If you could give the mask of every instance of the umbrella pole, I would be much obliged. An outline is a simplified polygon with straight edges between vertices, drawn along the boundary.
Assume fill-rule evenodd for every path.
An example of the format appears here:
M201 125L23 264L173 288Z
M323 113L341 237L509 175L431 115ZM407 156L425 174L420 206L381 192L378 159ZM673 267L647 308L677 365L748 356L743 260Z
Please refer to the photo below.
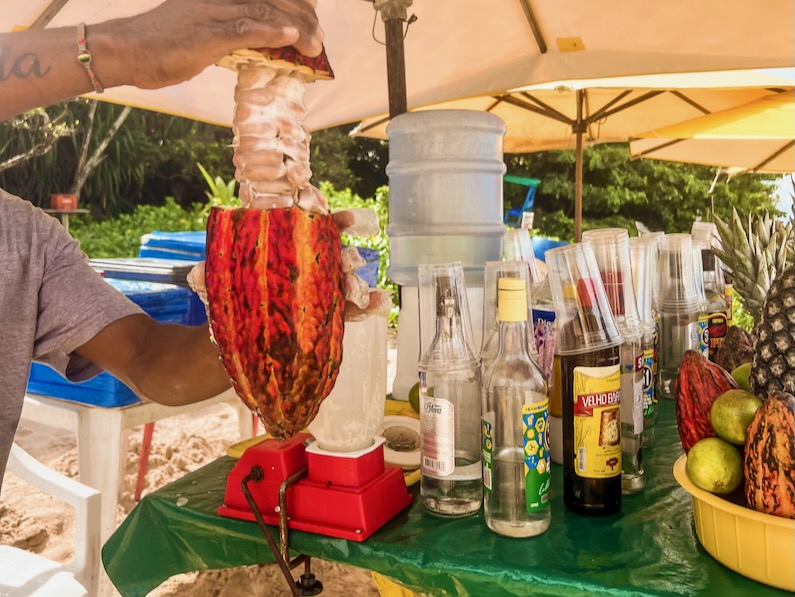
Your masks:
M388 84L388 90L390 119L407 111L407 95L403 35L403 24L407 19L407 10L414 0L375 0L374 5L375 9L380 12L385 26L386 49Z
M575 184L575 203L574 226L574 238L575 242L580 242L582 238L582 199L583 177L583 136L586 129L586 125L583 120L583 112L584 92L581 90L577 90L577 121L572 128L576 136Z

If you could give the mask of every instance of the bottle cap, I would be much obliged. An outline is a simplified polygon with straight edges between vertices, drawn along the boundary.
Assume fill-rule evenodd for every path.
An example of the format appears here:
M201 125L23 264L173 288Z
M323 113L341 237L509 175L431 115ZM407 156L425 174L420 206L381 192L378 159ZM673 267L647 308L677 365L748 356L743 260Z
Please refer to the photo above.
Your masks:
M498 282L498 298L499 320L506 322L519 322L528 320L528 307L527 294L524 280L513 278L500 278Z

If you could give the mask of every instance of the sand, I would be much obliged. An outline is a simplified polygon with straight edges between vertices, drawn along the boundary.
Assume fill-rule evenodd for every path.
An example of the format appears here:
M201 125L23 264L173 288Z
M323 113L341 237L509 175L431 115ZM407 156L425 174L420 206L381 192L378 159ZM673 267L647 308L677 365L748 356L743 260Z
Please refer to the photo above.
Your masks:
M233 408L224 403L188 414L156 422L144 495L171 482L223 455L227 447L237 441L237 418ZM31 487L9 472L5 477L0 498L0 543L26 549L57 561L66 562L72 558L74 539L74 514L71 508ZM186 574L175 576L150 593L150 597L172 597L188 595L192 597L260 597L290 595L285 580L274 563L266 565ZM78 476L76 436L72 433L25 420L21 422L15 440L33 456L52 468L73 478ZM313 559L313 570L324 585L323 595L331 597L363 597L377 596L378 592L369 571ZM142 436L142 427L129 432L129 455L121 494L117 520L120 524L135 506L133 494ZM394 338L389 353L389 388L395 372Z

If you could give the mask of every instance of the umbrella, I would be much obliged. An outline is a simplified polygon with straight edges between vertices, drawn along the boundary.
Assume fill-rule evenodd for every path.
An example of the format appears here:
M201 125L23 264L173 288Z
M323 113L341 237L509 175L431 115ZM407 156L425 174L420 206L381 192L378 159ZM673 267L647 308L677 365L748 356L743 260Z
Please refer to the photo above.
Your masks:
M748 172L787 173L795 171L795 92L791 91L769 95L743 105L682 122L637 135L638 139L631 141L630 150L633 157L721 166Z
M533 0L414 0L408 10L417 20L405 30L405 82L408 106L418 106L557 80L674 72L787 67L793 66L795 4L790 0L768 0L763 11L749 3L727 3L720 0L674 0L660 5L629 0L558 0L550 3ZM371 0L318 0L318 14L326 35L326 48L337 79L310 85L305 99L309 112L306 125L312 131L385 113L389 110L384 28ZM157 91L128 88L110 89L99 98L229 126L232 120L234 72L212 66L189 82ZM0 13L0 31L10 31L16 26L62 26L84 21L90 23L141 12L163 0L27 0L23 2L5 2Z
M582 152L586 144L627 141L638 132L741 105L786 88L791 89L795 83L795 69L775 69L768 71L731 71L669 75L657 75L588 80L562 81L511 90L504 93L484 95L426 106L419 109L463 109L488 111L502 118L508 127L503 147L507 153L520 153L551 149L576 148L575 177L575 238L580 239L582 220ZM385 139L388 117L383 115L362 121L353 132L357 135Z

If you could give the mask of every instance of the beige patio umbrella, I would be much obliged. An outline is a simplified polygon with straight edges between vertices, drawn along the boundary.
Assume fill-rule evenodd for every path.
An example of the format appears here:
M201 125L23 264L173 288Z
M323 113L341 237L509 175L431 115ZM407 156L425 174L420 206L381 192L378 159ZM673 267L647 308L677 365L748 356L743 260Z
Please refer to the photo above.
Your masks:
M795 85L795 69L778 69L767 71L732 71L568 81L536 85L498 94L485 95L425 106L417 110L460 109L488 111L503 119L508 127L503 147L507 153L521 153L552 149L576 149L575 176L575 239L579 239L582 227L582 153L585 145L612 142L625 142L642 131L717 112L761 98ZM361 122L353 133L360 136L386 139L387 114Z
M795 92L791 91L769 95L743 105L643 133L630 143L630 150L633 158L646 158L726 167L736 171L770 173L789 173L795 171Z
M751 3L727 3L721 0L674 0L664 3L646 3L633 0L557 0L551 3L534 0L404 0L416 21L406 27L404 44L405 80L409 108L506 90L549 81L615 76L795 66L795 28L795 4L790 0L768 0L763 11ZM308 128L316 130L389 112L384 26L372 0L318 0L318 14L326 35L326 49L337 79L315 83L307 90ZM234 73L219 67L210 67L191 81L158 91L123 88L109 90L100 98L228 126L232 125ZM0 12L0 31L10 31L16 26L62 26L84 21L90 23L137 13L159 4L163 0L26 0L22 2L4 2Z

